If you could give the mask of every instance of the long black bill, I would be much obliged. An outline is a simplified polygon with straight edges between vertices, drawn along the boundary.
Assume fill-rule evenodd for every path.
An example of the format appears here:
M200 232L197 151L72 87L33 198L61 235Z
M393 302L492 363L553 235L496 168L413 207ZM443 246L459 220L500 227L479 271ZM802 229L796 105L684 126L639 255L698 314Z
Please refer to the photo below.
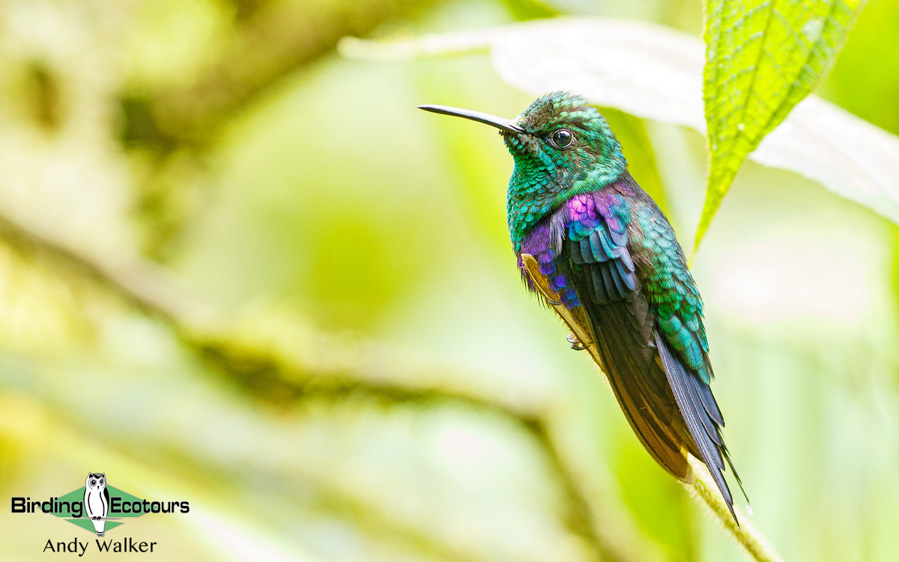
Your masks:
M419 109L435 113L460 117L492 126L504 131L517 134L526 132L522 128L514 124L509 120L480 112L438 105L420 105Z

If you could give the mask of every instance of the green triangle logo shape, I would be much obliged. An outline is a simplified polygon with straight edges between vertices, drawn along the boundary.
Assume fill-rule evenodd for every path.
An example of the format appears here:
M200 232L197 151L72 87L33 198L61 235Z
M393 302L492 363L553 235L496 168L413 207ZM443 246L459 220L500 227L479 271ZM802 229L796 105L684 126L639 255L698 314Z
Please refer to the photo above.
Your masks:
M90 532L95 535L95 531L92 521L83 514L83 502L85 487L78 488L58 498L56 504L59 508L50 513ZM127 512L117 511L112 508L116 505L120 506L125 503L129 504L133 502L142 503L142 499L107 484L110 499L109 518L132 518L142 516L145 512L134 513L130 510ZM106 520L105 531L121 526L124 522Z

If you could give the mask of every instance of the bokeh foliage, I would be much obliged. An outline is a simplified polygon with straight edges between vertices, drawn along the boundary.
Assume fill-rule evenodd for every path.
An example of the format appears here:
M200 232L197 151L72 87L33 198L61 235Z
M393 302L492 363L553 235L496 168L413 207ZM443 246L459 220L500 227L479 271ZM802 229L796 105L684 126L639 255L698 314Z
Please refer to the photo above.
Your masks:
M168 559L431 560L733 560L745 556L644 452L591 364L566 346L564 330L522 291L505 232L504 191L512 163L497 137L469 124L430 118L413 108L420 103L445 103L512 116L531 99L502 82L482 55L379 65L342 59L334 51L339 37L413 34L485 27L552 13L631 17L699 32L699 2L433 2L317 0L11 1L0 4L0 368L0 449L4 495L50 496L75 489L88 471L106 471L111 484L141 497L191 500L191 514L180 518L147 516L122 528L159 543ZM716 393L728 420L727 439L754 504L754 523L788 560L890 560L899 549L899 491L893 469L899 459L899 358L896 347L896 229L888 221L791 173L746 164L696 257L695 273L707 303ZM611 112L636 177L655 193L683 238L699 220L707 155L704 139L690 130ZM896 133L894 41L899 15L886 0L871 0L822 94ZM36 559L47 538L70 540L68 527L47 516L4 513L3 559Z

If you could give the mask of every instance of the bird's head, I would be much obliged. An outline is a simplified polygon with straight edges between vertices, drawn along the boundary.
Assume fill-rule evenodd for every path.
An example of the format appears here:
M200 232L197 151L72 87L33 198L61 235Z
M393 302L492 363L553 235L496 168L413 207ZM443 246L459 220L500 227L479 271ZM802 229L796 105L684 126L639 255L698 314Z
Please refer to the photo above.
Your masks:
M568 199L579 193L596 190L616 180L626 170L627 164L618 141L601 114L581 97L565 92L554 92L537 99L517 118L510 120L478 112L442 106L426 105L419 108L432 112L461 117L490 125L499 129L506 145L515 160L515 170L510 182L508 196L509 225L513 241L517 243L527 229Z

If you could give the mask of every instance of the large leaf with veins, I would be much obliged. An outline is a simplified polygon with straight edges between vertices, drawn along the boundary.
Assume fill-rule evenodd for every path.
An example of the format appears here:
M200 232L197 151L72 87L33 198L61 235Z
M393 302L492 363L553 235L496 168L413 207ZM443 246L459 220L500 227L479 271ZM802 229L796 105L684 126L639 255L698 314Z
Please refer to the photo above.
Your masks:
M703 97L704 44L692 36L656 25L616 20L563 18L475 32L420 37L412 40L368 42L350 38L341 44L343 54L357 58L391 60L452 55L462 53L487 52L501 78L535 96L560 88L579 93L596 105L616 108L639 117L683 125L706 133ZM783 122L762 139L749 158L764 165L791 170L814 180L835 193L864 206L899 224L899 139L812 94L797 104ZM433 100L448 104L453 100Z

